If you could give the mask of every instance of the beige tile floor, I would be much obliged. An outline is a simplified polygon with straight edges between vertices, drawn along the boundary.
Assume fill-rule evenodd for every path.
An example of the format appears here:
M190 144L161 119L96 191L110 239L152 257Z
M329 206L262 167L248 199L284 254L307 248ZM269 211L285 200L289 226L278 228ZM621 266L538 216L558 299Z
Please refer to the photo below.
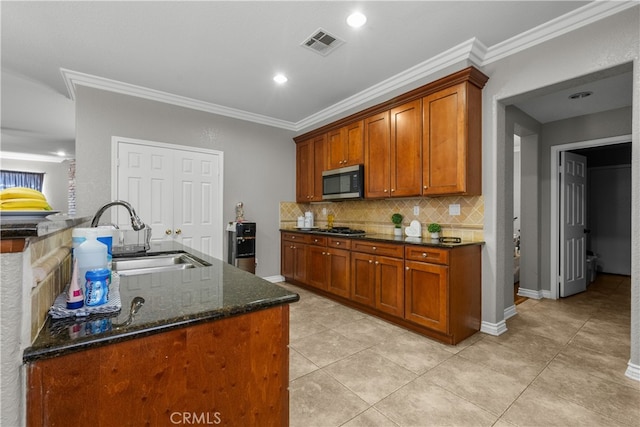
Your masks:
M630 277L600 274L588 291L562 300L528 300L517 306L518 314L507 321L508 332L498 337L478 333L456 346L444 345L342 305L290 284L284 286L299 293L302 299L291 306L290 351L290 427L430 426L640 426L640 383L624 376L630 352Z

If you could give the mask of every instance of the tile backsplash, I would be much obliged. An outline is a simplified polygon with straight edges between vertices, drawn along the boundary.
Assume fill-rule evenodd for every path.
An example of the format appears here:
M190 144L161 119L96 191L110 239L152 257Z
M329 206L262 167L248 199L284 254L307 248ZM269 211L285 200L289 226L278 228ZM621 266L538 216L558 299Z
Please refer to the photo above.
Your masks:
M303 216L305 211L313 211L315 226L326 227L328 214L334 214L334 226L347 226L358 229L362 229L369 233L393 234L394 225L391 221L391 215L396 212L403 215L402 228L407 227L415 219L421 223L423 237L428 237L427 224L434 222L439 223L442 227L442 236L460 237L466 240L483 241L484 202L482 196L449 196L451 197L365 200L304 204L298 204L294 202L280 202L280 228L289 229L295 228L298 216ZM460 215L450 215L450 205L460 205ZM415 206L419 211L418 215L414 215Z

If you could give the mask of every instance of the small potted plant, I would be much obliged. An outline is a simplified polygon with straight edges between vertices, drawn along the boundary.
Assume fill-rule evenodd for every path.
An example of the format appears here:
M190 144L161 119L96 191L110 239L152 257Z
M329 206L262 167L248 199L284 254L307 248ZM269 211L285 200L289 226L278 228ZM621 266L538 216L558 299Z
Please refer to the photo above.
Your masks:
M403 216L399 213L395 213L391 216L391 220L393 223L395 228L394 229L394 235L397 236L401 236L402 234L401 223L402 225Z
M431 239L439 239L440 235L440 232L442 229L441 225L437 223L430 223L427 228L428 232L430 233Z

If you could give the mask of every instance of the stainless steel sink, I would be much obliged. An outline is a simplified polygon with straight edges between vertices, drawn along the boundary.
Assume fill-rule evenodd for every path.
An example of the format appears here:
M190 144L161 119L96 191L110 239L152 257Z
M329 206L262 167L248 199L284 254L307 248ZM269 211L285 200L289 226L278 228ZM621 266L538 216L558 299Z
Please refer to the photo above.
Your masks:
M181 270L192 268L210 266L210 264L185 252L175 253L151 255L145 255L134 257L122 257L114 258L112 262L112 269L122 276L129 276L157 272Z

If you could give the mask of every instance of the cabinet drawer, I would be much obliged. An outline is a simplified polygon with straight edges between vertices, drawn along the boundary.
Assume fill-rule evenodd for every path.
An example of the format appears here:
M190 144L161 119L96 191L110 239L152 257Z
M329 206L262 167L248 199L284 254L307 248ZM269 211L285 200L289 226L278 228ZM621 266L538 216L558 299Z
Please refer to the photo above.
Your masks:
M283 241L288 241L304 243L309 243L309 239L311 236L306 234L298 233L283 232L281 237Z
M362 252L369 254L380 255L398 258L404 258L404 249L402 245L390 244L381 243L361 240L353 240L351 243L351 247L352 251Z
M425 262L448 265L449 263L449 250L420 246L405 246L405 256L407 260L409 260Z
M351 247L351 241L350 239L346 239L330 237L327 241L327 246L329 247L341 249L350 249Z
M326 246L327 244L327 237L322 236L308 235L307 238L307 243L317 246Z

